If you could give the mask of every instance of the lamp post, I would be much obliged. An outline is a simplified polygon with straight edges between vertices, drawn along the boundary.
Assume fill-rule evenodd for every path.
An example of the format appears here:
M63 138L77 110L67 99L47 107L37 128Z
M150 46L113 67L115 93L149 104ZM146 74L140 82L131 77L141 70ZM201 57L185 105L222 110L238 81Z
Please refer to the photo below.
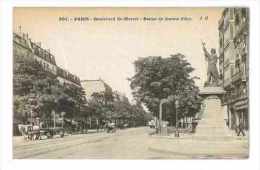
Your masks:
M33 124L33 115L34 113L33 112L35 107L36 107L37 104L36 101L37 103L35 95L30 95L29 101L30 105L30 122L32 126Z
M30 111L30 117L32 127L33 125L33 110Z
M176 113L175 116L176 114L176 119L175 117L176 121L176 126L175 137L179 137L179 133L178 124L178 113L179 101L177 95L175 98L175 107L176 111L175 109Z
M52 110L52 114L54 119L54 129L56 126L56 115L54 110Z
M168 99L162 99L160 100L159 109L159 132L161 135L162 131L162 108L163 104L168 102Z
M64 117L66 113L67 112L61 112L62 120L62 129L64 125Z

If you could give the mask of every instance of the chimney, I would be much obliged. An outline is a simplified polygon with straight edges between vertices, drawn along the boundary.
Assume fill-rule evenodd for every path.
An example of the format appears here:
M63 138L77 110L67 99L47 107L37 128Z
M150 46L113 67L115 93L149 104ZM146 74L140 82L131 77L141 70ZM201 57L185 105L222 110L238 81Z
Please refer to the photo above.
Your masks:
M29 43L29 37L27 32L25 35L26 44L27 43Z
M22 30L21 25L19 25L18 30L20 32L18 32L21 36Z
M40 48L41 46L41 42L37 42L37 44Z
M30 48L33 52L34 54L34 49L32 45L32 41L30 37L28 40L29 46Z

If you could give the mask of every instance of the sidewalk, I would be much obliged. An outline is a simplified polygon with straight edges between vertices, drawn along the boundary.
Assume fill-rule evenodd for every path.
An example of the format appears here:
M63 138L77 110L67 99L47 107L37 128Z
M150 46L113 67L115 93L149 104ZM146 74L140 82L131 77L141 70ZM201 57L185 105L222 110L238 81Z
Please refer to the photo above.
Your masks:
M101 135L111 134L112 133L108 133L107 134L106 129L99 129L99 131L98 131L95 129L90 129L86 132L88 133L72 133L74 134L65 133L65 134L64 138L71 137L77 138L78 137L86 136ZM21 143L26 142L26 141L23 136L14 136L12 137L13 143ZM129 131L133 131L138 128L140 127L133 127L133 128L117 129L118 132ZM42 140L37 140L35 141L51 140L53 139L44 139ZM56 136L56 140L58 138L62 139L63 138L57 137Z
M164 153L172 155L180 159L243 159L248 158L249 154L248 139L247 137L234 137L214 138L199 137L189 134L180 134L180 137L174 137L174 135L166 136L162 136L154 135L150 136L151 140L151 145L148 147L151 151Z

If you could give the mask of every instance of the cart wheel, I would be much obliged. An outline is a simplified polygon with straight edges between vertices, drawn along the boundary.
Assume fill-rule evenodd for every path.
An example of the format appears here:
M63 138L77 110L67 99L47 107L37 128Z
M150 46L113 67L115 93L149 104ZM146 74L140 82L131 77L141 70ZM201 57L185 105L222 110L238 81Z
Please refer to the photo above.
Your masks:
M50 138L51 136L50 132L46 133L47 138Z
M60 130L59 135L62 139L64 137L64 133L61 131Z
M29 136L29 140L33 140L33 135L30 134Z

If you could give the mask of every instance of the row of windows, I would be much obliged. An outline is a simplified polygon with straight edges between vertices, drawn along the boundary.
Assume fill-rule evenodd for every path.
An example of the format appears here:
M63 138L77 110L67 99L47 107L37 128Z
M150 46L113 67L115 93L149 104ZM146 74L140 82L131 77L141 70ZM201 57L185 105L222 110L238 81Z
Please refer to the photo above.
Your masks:
M71 85L76 86L74 85L80 86L80 84L76 83L73 82L64 78L60 77L58 77L59 82L64 86L67 86Z
M234 19L234 15L236 19L237 14L238 15L242 17L247 17L248 9L246 8L229 8L230 19Z
M27 35L23 34L22 37L19 35L15 33L14 32L13 37L15 42L21 45L26 48L30 49L32 51L38 56L46 61L51 63L52 64L56 65L55 58L54 56L47 51L43 49L34 43L29 39L27 38L29 37L26 38Z
M41 48L34 43L31 42L34 53L38 56L51 63L55 65L56 65L55 58L54 56L47 51Z
M46 70L52 72L54 74L56 74L56 68L55 67L57 66L53 65L52 65L40 60L37 60L42 66L44 70Z
M29 47L25 39L16 34L14 34L13 38L14 42L15 42L26 48L30 48Z
M33 43L30 39L29 41L28 36L28 35L23 34L23 37L15 33L13 35L14 41L22 46L22 48L27 49L29 53L33 52L35 55L36 60L41 64L44 70L49 71L56 75L57 74L65 79L66 79L76 84L80 85L80 79L74 75L56 66L55 57L49 52L45 50L39 46L35 43ZM25 38L26 35L27 37L27 38ZM28 42L27 40L25 39L28 39ZM16 49L15 52L16 54Z
M80 85L80 81L79 78L78 78L70 73L69 73L65 71L60 68L56 69L58 68L54 65L52 65L38 59L37 61L39 62L45 71L47 71L51 72L55 75L57 75L65 79L63 80L64 84L66 80L68 82L70 81L76 84ZM73 75L73 79L72 77Z
M221 29L224 35L225 39L232 39L234 38L236 33L238 33L241 28L241 26L243 23L247 23L248 19L248 9L246 8L230 8L225 10L226 12L224 13L223 14L224 19L223 20L224 24L222 25L222 29ZM223 38L220 34L220 47L222 47L224 46L223 42ZM229 12L229 17L226 15L224 15L228 10ZM233 18L234 20L234 25L233 22Z
M74 75L58 67L57 70L57 72L58 76L62 77L71 81L77 84L80 84L80 79Z

